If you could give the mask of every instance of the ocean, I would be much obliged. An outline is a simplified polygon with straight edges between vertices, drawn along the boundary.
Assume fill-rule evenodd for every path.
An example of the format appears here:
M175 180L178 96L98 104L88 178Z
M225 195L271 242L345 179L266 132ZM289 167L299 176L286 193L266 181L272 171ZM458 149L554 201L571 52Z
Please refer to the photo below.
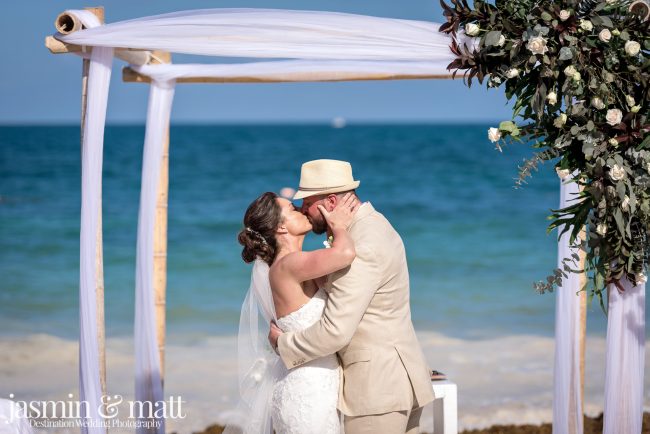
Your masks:
M407 250L411 280L413 318L417 328L463 337L485 337L519 332L546 335L553 334L554 294L538 295L531 284L546 277L556 265L556 232L546 234L547 216L559 204L559 181L550 162L542 166L522 189L514 188L518 165L532 152L523 145L512 146L499 153L486 138L487 125L352 125L338 130L326 125L176 126L171 129L170 160L167 319L168 334L235 334L238 312L248 285L250 266L242 262L236 237L247 205L262 192L298 186L301 162L328 157L352 162L355 178L362 180L358 195L386 215L403 238ZM80 188L80 152L78 127L0 127L0 308L0 334L47 332L63 337L77 337ZM140 126L108 126L104 145L103 226L107 334L120 336L132 334L136 235L144 128ZM592 331L603 332L604 316L595 302L589 320ZM320 248L322 239L312 234L306 243L306 249Z
M559 205L559 181L551 163L544 164L522 188L514 188L518 167L532 152L525 144L509 145L500 154L487 139L487 124L354 125L342 128L320 125L180 125L171 127L170 156L167 311L168 363L167 390L178 388L215 411L204 416L200 423L217 420L233 403L233 349L240 307L248 286L251 266L242 262L237 237L247 205L262 192L297 186L302 162L322 157L351 161L355 177L362 182L357 193L388 218L404 239L410 267L412 317L432 367L450 373L461 387L459 408L474 409L461 415L461 428L514 419L539 421L549 418L554 324L554 294L538 295L532 283L545 278L556 266L556 232L546 234L547 216ZM53 396L76 389L75 351L78 334L78 293L80 182L79 126L0 126L0 347L0 396L11 390L31 396ZM106 330L108 343L109 383L129 388L131 374L136 236L144 126L107 126L104 145L103 218ZM595 300L588 313L588 335L601 355L590 365L596 376L592 409L597 409L606 320ZM507 386L507 364L524 357L512 367L522 377L515 389ZM505 401L490 395L484 376L497 382ZM59 364L58 382L53 381L52 370L35 352ZM308 249L321 248L323 239L311 234L304 245ZM212 373L217 378L209 387L195 375ZM539 368L542 384L525 382ZM8 354L20 348L23 359ZM178 347L186 359L171 352ZM486 358L487 349L500 355ZM494 404L508 412L495 413ZM533 397L522 411L527 396Z

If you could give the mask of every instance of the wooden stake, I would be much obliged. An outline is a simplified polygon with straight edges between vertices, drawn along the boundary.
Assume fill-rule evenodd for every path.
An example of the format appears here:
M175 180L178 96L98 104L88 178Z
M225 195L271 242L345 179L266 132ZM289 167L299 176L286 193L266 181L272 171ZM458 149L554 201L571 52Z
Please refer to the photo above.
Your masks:
M102 395L106 395L106 366L105 343L105 325L104 302L103 250L102 224L101 177L100 180L100 191L96 238L95 273L96 277L95 282L96 290L96 316L99 362L99 370ZM90 59L84 59L82 67L81 117L81 126L80 130L81 142L81 150L83 153L83 141L85 130L87 103L88 78L90 63ZM104 13L103 8L87 8L92 12L103 22L104 18ZM106 427L103 431L107 431Z
M164 362L166 331L166 292L167 270L167 232L168 210L168 182L169 152L169 125L163 139L163 150L160 165L156 210L156 217L154 225L154 285L157 332L161 378L164 387ZM171 63L171 55L167 52L154 52L152 57L158 63Z

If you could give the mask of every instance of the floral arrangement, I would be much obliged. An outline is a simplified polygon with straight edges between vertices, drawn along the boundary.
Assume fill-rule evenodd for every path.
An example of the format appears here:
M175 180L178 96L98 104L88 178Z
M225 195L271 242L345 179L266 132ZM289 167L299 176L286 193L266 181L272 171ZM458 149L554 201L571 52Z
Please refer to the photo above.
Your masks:
M561 178L577 173L573 180L580 185L580 194L569 207L553 211L548 231L561 227L570 233L570 244L579 244L586 252L585 269L576 269L577 253L569 258L544 281L534 284L538 292L552 291L569 272L586 272L591 286L590 297L599 296L602 306L604 289L612 282L622 289L619 281L624 277L636 284L645 283L650 245L650 128L649 120L650 40L649 6L646 0L498 0L492 4L482 0L475 0L471 8L465 0L451 0L451 6L440 0L447 21L439 30L453 36L451 49L457 57L448 67L456 75L459 70L464 70L464 82L470 87L474 78L492 88L504 85L507 99L515 98L512 119L488 130L488 137L500 151L507 142L532 142L535 153L519 167L518 187L544 162L553 160ZM514 121L519 117L524 121L522 126Z

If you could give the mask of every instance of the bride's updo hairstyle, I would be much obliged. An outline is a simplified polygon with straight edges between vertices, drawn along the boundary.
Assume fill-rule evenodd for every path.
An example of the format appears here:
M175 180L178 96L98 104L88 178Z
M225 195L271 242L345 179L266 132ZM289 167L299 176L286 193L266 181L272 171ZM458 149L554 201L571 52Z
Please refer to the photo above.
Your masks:
M277 253L277 242L275 237L275 233L281 222L281 209L276 200L278 196L272 192L266 192L253 201L247 209L243 221L245 228L240 231L238 235L238 240L240 244L244 246L242 252L242 258L247 263L251 263L258 257L263 260L270 266L273 262Z

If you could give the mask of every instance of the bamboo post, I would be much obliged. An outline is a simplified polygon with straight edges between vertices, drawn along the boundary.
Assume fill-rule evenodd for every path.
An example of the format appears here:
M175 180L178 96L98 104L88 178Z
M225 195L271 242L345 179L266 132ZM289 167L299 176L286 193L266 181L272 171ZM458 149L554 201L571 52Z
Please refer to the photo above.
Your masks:
M586 350L586 328L587 306L587 291L579 291L580 303L580 338L579 342L580 348L580 396L583 407L583 414L579 415L583 419L584 409L585 368ZM578 252L579 260L578 269L585 270L586 266L586 250L581 247ZM586 271L583 271L580 276L580 288L586 287L587 279ZM586 228L583 226L579 234L579 238L582 242L586 242ZM584 186L580 183L579 188L580 194L584 190Z
M167 230L168 208L168 195L169 141L169 124L163 138L163 149L160 164L156 208L156 214L154 226L154 256L153 260L154 268L154 296L160 366L161 379L164 387L164 362L166 330L166 292L167 270ZM155 51L152 56L153 62L160 63L171 63L171 55L167 52Z
M96 238L95 272L96 278L95 282L96 290L96 315L98 344L100 383L101 385L102 395L106 395L106 365L105 342L104 288L103 263L102 211L101 190L101 177L100 179L100 194L98 212L98 218ZM80 130L82 153L83 151L83 141L85 130L85 125L87 105L87 100L88 78L90 63L89 59L84 59L82 69L81 115L81 126ZM95 7L93 8L84 8L97 16L102 23L104 22L104 11L103 7ZM79 30L73 22L71 29ZM59 16L55 25L59 26ZM107 427L103 429L107 432Z

